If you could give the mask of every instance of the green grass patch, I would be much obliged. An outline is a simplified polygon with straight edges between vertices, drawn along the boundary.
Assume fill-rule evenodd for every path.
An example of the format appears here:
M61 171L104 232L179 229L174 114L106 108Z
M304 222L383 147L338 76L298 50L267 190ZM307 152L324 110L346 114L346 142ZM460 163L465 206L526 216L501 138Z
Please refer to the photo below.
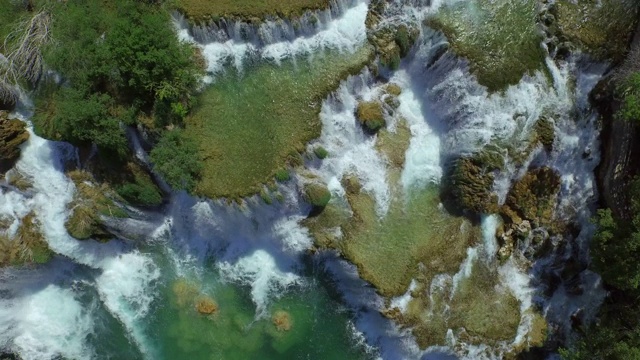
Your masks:
M244 20L259 20L271 15L277 15L288 18L299 15L308 10L314 10L327 8L330 4L329 0L176 0L175 5L180 12L184 13L186 17L195 22L206 22L212 20L217 20L222 17L229 18L236 18Z
M636 27L640 10L640 3L635 0L558 0L553 10L557 18L557 24L559 31L571 41L582 47L589 53L593 54L597 59L618 61L623 59L627 51L630 40Z
M285 180L282 168L290 164L292 154L304 152L306 142L320 136L321 123L318 115L323 99L339 85L340 81L350 74L358 73L370 60L372 53L370 47L363 47L354 54L342 54L334 53L320 54L309 61L299 59L296 63L288 61L279 66L271 64L263 64L247 69L243 75L230 73L222 77L202 94L193 114L185 119L185 136L193 140L198 146L203 163L201 178L195 186L195 194L211 198L239 198L259 193L261 186L277 175L280 182Z
M487 87L490 91L497 91L518 83L524 74L530 74L537 70L545 70L545 54L541 46L542 36L536 26L537 0L474 0L466 2L460 2L442 8L425 22L433 29L442 31L447 37L453 50L456 54L469 60L472 73L476 75L479 83Z

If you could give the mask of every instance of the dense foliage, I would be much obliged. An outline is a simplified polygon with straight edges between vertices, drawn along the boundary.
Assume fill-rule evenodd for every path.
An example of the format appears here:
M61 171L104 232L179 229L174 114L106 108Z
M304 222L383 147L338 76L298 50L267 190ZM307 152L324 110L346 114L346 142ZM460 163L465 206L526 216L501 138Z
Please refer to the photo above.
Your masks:
M627 120L631 120L640 121L640 72L637 72L628 77L621 89L622 95L622 106L620 112L620 116Z
M201 71L194 60L194 48L178 40L173 29L169 13L159 2L78 0L46 4L53 19L51 45L43 49L46 64L60 75L56 82L51 77L39 87L37 112L34 121L36 132L45 137L69 142L84 147L96 145L98 150L96 173L101 181L107 181L126 200L139 205L158 205L163 198L149 175L135 161L126 136L126 127L133 126L144 129L152 142L166 138L170 141L160 141L160 148L154 157L154 166L162 175L172 177L167 182L180 188L190 188L194 178L175 178L174 169L187 169L182 177L197 176L192 160L181 162L178 168L172 165L174 159L194 160L192 148L183 146L171 146L171 151L192 151L163 157L175 134L162 135L170 128L179 127L193 104L192 96L198 85Z
M196 185L196 181L202 169L202 163L198 157L198 150L197 145L192 139L185 136L182 130L178 129L165 132L165 133L151 153L151 158L156 166L157 171L161 173L169 184L176 189L184 189L188 191L192 191Z

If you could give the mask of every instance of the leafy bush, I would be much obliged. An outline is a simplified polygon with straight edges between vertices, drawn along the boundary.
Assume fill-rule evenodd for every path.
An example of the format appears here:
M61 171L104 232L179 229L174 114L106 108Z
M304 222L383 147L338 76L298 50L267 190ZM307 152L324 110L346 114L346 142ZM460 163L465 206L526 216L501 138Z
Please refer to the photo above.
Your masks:
M622 102L622 106L619 113L623 119L631 121L640 121L640 72L636 72L629 77L622 87L621 91L623 96Z
M165 132L154 149L151 152L151 159L154 165L154 169L173 187L177 189L183 189L189 191L193 191L196 185L196 181L200 176L202 169L202 163L199 157L197 145L189 138L185 137L181 129L176 129Z

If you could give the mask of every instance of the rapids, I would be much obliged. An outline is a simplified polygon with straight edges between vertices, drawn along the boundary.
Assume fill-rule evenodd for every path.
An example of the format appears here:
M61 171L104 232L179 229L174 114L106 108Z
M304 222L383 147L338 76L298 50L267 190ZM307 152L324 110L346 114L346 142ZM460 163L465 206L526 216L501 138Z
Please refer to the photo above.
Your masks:
M550 156L538 148L530 153L524 165L509 163L493 185L503 203L512 182L520 177L529 164L550 166L560 173L562 184L558 211L582 225L579 235L569 244L556 246L551 254L532 263L519 254L502 264L496 260L498 215L486 214L481 221L482 242L469 248L458 272L435 277L431 289L451 286L451 295L471 275L474 263L481 261L496 269L499 284L518 299L522 315L515 340L493 344L469 343L448 330L447 345L420 349L410 331L382 315L386 300L359 276L355 266L331 251L308 253L314 242L303 222L311 207L298 195L302 177L278 186L285 200L267 206L257 195L239 205L175 193L163 211L146 213L116 225L123 234L136 232L141 240L114 239L106 243L74 240L63 227L76 186L64 175L64 163L77 160L76 150L68 144L45 140L32 133L15 167L34 184L26 191L1 187L0 216L11 218L14 233L21 219L33 210L50 247L57 255L49 264L20 269L8 268L0 272L0 348L19 354L24 360L57 358L83 359L264 358L361 359L403 359L496 358L525 343L533 320L529 310L540 309L558 337L571 337L570 316L582 308L585 322L590 320L604 296L597 275L583 270L577 278L584 291L578 296L560 279L553 289L544 279L562 273L562 260L574 255L586 263L588 240L593 229L588 223L596 204L594 169L599 162L596 115L590 108L586 96L606 69L577 54L561 65L548 60L551 76L538 72L502 93L489 94L469 73L468 64L449 52L441 54L446 38L422 25L417 43L395 72L382 68L379 77L366 70L347 79L322 102L322 136L308 146L322 145L331 155L324 160L306 160L307 170L326 182L335 197L346 194L340 181L346 174L356 174L366 192L374 197L378 216L387 214L392 197L386 161L375 147L375 138L364 133L353 115L359 99L369 100L381 93L384 79L402 87L397 113L387 119L391 130L402 117L410 129L411 138L399 182L405 190L440 184L447 162L454 156L473 153L488 144L499 143L520 147L543 112L555 114L556 141ZM352 53L366 42L367 1L335 2L329 10L308 14L294 22L272 20L258 26L230 22L190 27L176 14L178 36L199 46L208 63L208 82L230 67L249 72L251 61L298 60L328 49ZM397 1L389 6L383 21L419 23L445 1ZM405 295L390 300L391 306L407 312L416 283L412 282ZM284 331L273 324L279 311L286 311L291 329ZM202 299L212 299L216 309L203 315L194 310ZM14 115L28 123L32 105L25 100ZM131 133L138 158L148 159Z

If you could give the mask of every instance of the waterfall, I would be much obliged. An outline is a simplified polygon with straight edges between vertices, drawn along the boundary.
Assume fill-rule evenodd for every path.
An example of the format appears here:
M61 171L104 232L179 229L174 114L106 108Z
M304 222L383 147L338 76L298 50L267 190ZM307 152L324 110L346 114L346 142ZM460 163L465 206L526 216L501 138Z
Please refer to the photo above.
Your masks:
M306 159L304 174L296 174L291 181L277 185L283 200L266 205L257 195L232 205L221 199L204 199L174 191L162 213L141 213L141 219L117 220L120 229L136 228L135 241L115 238L107 243L74 240L64 227L76 186L64 174L64 163L76 160L76 150L69 144L44 140L32 132L16 166L34 185L26 192L0 187L0 218L11 220L10 232L15 232L22 218L33 211L48 245L57 255L50 264L22 269L11 268L0 271L0 348L19 354L25 360L61 357L88 359L113 355L101 350L98 339L110 334L120 339L109 346L125 348L112 357L166 358L165 350L172 331L182 333L181 320L191 325L195 312L190 304L184 312L161 323L162 313L174 311L170 286L178 279L197 284L207 296L234 299L221 305L221 318L194 318L211 322L196 330L204 333L184 341L186 349L198 340L226 336L225 330L239 328L237 341L249 343L251 333L271 352L274 345L288 346L266 329L277 306L289 309L295 297L307 291L325 291L308 272L328 273L330 288L338 293L342 304L317 309L310 305L305 310L324 317L308 327L316 334L328 320L348 318L340 326L363 358L406 359L493 359L524 346L534 321L533 310L540 309L554 330L550 334L562 340L572 336L572 317L579 311L584 322L591 321L605 296L598 275L586 269L589 240L594 230L589 221L598 200L593 171L599 162L597 115L588 104L588 94L606 69L577 54L559 65L547 58L548 75L539 70L500 93L490 93L471 75L468 62L452 54L445 36L421 25L419 40L397 70L382 69L376 76L368 68L346 79L321 102L322 133L306 150L321 146L330 154L325 160ZM512 185L532 166L549 166L560 174L560 195L555 210L562 220L579 225L579 234L573 238L550 238L551 251L539 258L529 256L530 242L523 241L507 261L499 261L496 233L501 221L496 213L481 216L479 241L464 249L464 258L451 273L438 274L423 288L415 278L403 294L387 300L359 275L357 267L330 249L309 254L315 243L304 222L311 210L299 193L308 176L325 181L335 201L344 201L347 191L341 180L352 174L375 203L375 215L383 220L400 194L441 184L446 164L454 158L475 153L489 145L523 150L539 117L551 113L556 138L551 153L536 146L519 165L510 160L493 184L502 205ZM351 53L367 42L367 0L334 1L329 9L309 12L297 19L268 18L259 24L225 19L207 24L190 24L177 13L174 17L179 37L196 45L207 59L208 82L231 68L243 72L256 60L278 63L287 58L297 62L327 49ZM415 291L426 291L432 299L439 290L449 302L480 263L494 271L496 290L509 292L518 302L521 315L514 340L477 344L447 328L445 345L421 349L410 329L382 314L391 307L407 314ZM389 132L405 124L411 135L399 174L391 174L388 158L376 147L377 136L365 133L355 117L358 102L381 98L388 83L399 85L398 107L384 115ZM391 1L384 10L382 24L406 22L417 24L446 1ZM146 163L148 158L134 130L128 133L138 159ZM568 260L579 262L579 272L564 274ZM216 355L244 346L214 348L205 342ZM28 123L30 115L23 109L14 115ZM329 307L341 308L329 316ZM222 319L225 310L234 316ZM336 237L344 236L337 228Z

